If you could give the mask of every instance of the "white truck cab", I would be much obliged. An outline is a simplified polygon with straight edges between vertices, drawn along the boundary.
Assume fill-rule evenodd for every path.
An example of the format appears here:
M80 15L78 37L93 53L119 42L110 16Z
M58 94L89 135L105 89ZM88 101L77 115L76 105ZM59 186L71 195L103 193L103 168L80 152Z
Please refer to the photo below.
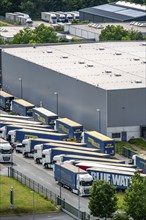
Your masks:
M5 163L11 163L12 161L12 149L11 145L7 142L3 143L4 142L0 142L0 162Z

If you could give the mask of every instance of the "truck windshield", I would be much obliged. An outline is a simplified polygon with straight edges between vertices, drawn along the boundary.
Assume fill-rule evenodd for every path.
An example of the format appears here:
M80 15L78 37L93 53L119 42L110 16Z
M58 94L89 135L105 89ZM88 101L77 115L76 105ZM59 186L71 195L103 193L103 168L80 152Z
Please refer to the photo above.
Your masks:
M2 154L11 154L12 153L12 149L7 150L5 149L1 149L0 152Z
M80 181L80 185L83 186L91 186L93 181Z
M11 142L11 135L7 135L7 136L6 140L10 142Z
M25 144L22 144L22 148L25 148Z
M34 149L34 153L37 153L37 150Z

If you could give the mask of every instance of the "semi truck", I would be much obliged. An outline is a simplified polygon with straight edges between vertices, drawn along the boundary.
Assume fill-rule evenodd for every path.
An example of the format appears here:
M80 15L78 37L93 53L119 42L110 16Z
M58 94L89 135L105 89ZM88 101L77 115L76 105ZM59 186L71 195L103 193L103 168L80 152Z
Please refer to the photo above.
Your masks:
M28 129L19 129L17 130L12 130L8 132L9 138L10 143L14 144L17 143L23 143L21 142L25 139L34 138L45 138L59 140L65 140L69 137L67 135L59 133L57 133L53 130L47 132L43 131L32 130Z
M138 169L136 167L132 167L129 165L128 167L128 164L116 164L116 165L112 163L108 164L101 163L95 162L79 161L81 162L75 162L75 164L74 165L84 170L88 170L86 169L94 167L99 168L104 168L112 170L112 169L115 170L120 170L130 172L134 172ZM138 170L142 173L144 171L142 170Z
M72 22L74 18L73 19L73 15L69 12L64 12L66 20L65 18L66 23L67 22Z
M8 144L10 143L0 138L0 162L3 163L11 163L12 161L12 148L10 144Z
M87 160L73 160L72 164L75 165L80 163L82 163L80 164L84 166L84 164L86 169L86 166L88 166L88 165L93 167L95 164L107 165L111 166L115 166L120 167L118 166L122 167L131 168L135 168L136 170L137 166L133 164L126 164L114 162L114 160L108 159L110 160L106 159L108 160L103 161L105 160L101 161L97 161L93 160L95 161L89 160L91 161ZM87 167L87 168L91 168L89 167ZM111 160L112 162L109 161Z
M43 123L43 124L47 124L48 125L52 128L54 128L55 122L55 121L58 117L56 114L42 107L36 107L38 108L33 108L32 111L32 115L35 121L39 121Z
M106 153L112 155L116 154L115 153L115 141L112 139L98 132L94 131L87 131L83 133L83 141L88 144L86 145L89 147L99 148L100 149L102 153Z
M25 120L33 120L33 118L28 116L12 115L8 114L0 114L0 117L2 118L6 118L10 119L8 118L13 119L19 119L22 120L20 119Z
M42 151L41 149L43 148L33 149L35 148L35 145L40 145L44 143L50 143L48 142L57 143L69 145L80 146L86 146L86 144L84 143L80 143L65 141L60 140L48 139L38 138L34 139L30 138L31 139L25 139L22 141L23 149L24 152L31 152L34 149L34 154L33 153L34 159L37 163L40 163L40 159L42 159Z
M144 174L146 174L146 154L140 154L138 155L133 155L132 160L133 158L134 166L135 164L138 168L143 170Z
M65 14L62 12L56 11L58 12L54 12L54 14L55 14L57 18L57 22L62 23L64 23L66 21Z
M3 111L8 111L8 113L11 109L11 102L14 98L14 96L8 93L1 90L0 93L0 109L5 110Z
M57 22L57 17L54 12L41 12L41 20L48 22L52 24L56 24Z
M89 196L91 187L92 187L93 177L85 171L74 166L70 164L62 164L56 163L54 166L54 177L55 181L57 181L60 186L65 187L68 189L73 193L75 193L79 195L80 196Z
M32 116L32 110L35 106L32 104L22 99L15 99L13 100L12 101L12 112L14 112L19 115L30 116Z
M57 161L54 161L53 159L55 155L64 154L72 154L77 155L88 156L95 157L108 158L111 156L107 154L104 154L96 152L91 152L83 150L68 149L62 148L56 148L54 149L43 150L42 161L42 163L45 168L52 167L52 164Z
M130 182L131 182L131 177L134 176L134 172L128 172L120 170L116 170L112 169L112 170L104 168L98 168L92 167L94 168L88 168L86 171L93 177L93 181L100 180L104 180L114 185L117 189L124 190L128 187ZM146 176L146 175L142 174L139 174L144 177Z
M6 125L0 128L0 134L2 138L9 141L8 138L8 133L10 130L23 129L23 128L36 130L43 131L47 131L45 132L52 131L52 129L50 129L42 127L33 126L33 124L31 127L31 124L19 124L21 123L18 124Z
M42 156L43 150L53 148L65 148L69 149L82 150L92 152L97 152L97 150L95 149L88 148L84 146L79 145L77 146L76 144L75 146L73 141L72 144L67 144L67 142L62 143L60 142L56 143L58 142L54 143L50 141L50 143L46 143L40 144L34 146L34 159L37 163L41 163L42 161Z
M15 123L19 124L17 123L22 123L20 124L24 123L36 125L40 125L43 123L30 120L20 119L15 118L3 117L0 116L0 122L5 122L13 124Z
M117 164L115 163L125 164L125 161L123 160L108 158L104 158L92 157L88 156L76 155L65 154L62 154L54 156L53 160L57 162L65 162L67 160L71 160L76 161L80 160L89 161L94 161L106 163L112 163Z
M63 133L68 134L69 139L74 140L78 142L80 142L82 133L83 131L83 127L82 125L67 118L60 118L56 120L56 130L59 130L57 131Z

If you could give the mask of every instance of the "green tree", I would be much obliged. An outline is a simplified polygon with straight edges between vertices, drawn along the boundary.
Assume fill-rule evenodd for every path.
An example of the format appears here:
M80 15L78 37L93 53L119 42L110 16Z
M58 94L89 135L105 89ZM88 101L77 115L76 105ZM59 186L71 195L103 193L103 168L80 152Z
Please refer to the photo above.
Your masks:
M98 180L94 182L93 183L91 190L91 195L89 199L89 203L88 206L92 215L95 216L102 218L104 217L105 219L108 218L112 217L113 213L117 210L117 203L116 190L114 186L107 182L103 180Z
M125 212L135 220L146 220L146 177L141 177L139 173L140 172L136 172L134 176L133 178L132 176L132 181L129 186L125 192L124 203L125 201L126 208Z
M59 41L55 31L52 27L45 26L44 24L41 24L33 30L34 29L29 28L25 28L15 35L12 41L12 44L24 44L45 43L54 43Z
M36 43L53 43L58 42L58 38L55 31L54 32L54 28L46 26L43 24L40 25L34 29L33 34L36 36L35 40L36 38Z
M133 29L129 30L124 29L123 26L119 25L110 25L106 26L106 28L102 30L100 35L99 38L100 41L112 41L117 40L115 41L124 40L143 40L143 37L141 32L135 31Z
M0 45L5 44L5 42L0 34Z
M12 44L28 44L29 42L32 38L32 30L29 28L24 28L24 29L19 31L15 36L14 34L14 37L12 41Z

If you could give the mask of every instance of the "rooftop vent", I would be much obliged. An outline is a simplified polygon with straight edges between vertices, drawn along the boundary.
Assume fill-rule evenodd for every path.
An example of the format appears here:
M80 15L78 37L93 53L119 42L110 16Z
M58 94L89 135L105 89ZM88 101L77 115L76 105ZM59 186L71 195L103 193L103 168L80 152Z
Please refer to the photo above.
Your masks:
M77 62L80 64L84 64L86 62L82 61Z
M146 64L146 60L144 60L143 63Z
M113 74L118 77L121 76L121 75L122 74L118 73Z
M135 83L142 83L142 80L135 80Z
M67 55L63 55L62 58L67 59L69 57Z
M93 64L87 64L87 67L93 67Z
M141 59L137 58L133 58L134 61L139 61Z
M112 73L112 71L110 70L105 70L105 73Z
M121 52L117 52L114 54L118 55L122 55L122 53Z
M52 53L52 50L47 50L47 53Z
M104 50L106 48L102 47L99 47L99 50Z

